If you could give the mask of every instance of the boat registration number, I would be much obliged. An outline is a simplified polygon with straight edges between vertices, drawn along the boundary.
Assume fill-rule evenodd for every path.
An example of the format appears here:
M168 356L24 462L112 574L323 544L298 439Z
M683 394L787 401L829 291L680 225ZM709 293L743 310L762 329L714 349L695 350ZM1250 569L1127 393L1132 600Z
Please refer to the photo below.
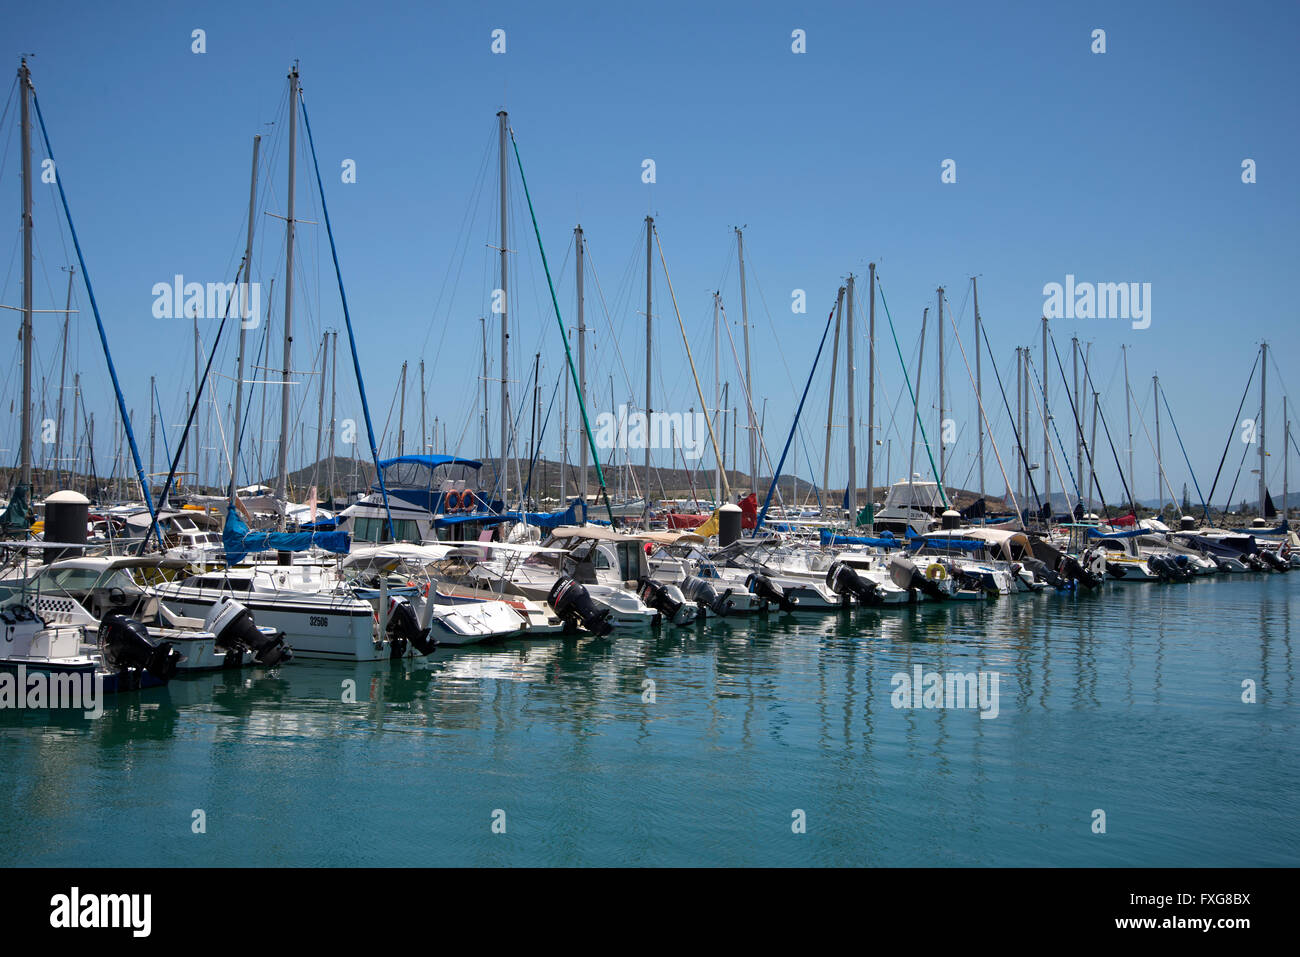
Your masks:
M328 618L324 616L309 616L309 623L311 627L328 627Z

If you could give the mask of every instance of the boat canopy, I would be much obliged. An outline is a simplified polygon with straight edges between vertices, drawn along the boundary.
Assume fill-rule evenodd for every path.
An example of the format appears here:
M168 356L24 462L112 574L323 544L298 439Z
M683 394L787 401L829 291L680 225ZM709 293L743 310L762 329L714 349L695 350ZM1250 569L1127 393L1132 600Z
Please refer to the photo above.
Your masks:
M895 537L891 531L883 531L879 537L859 536L850 536L837 533L829 529L822 528L820 532L820 545L827 546L844 544L863 545L888 549L893 548L904 548L905 542ZM909 527L907 531L909 540L917 538L916 534Z
M234 510L229 509L222 535L227 560L231 565L240 562L251 552L268 551L304 551L314 546L339 554L348 554L350 547L350 535L346 532L334 531L288 533L252 532Z

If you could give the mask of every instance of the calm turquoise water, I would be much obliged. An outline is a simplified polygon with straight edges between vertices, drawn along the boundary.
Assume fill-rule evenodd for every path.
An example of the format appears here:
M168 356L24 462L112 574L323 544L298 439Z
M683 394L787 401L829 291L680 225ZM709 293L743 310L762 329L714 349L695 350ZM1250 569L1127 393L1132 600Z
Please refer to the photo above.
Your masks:
M414 664L353 667L297 662L278 672L210 676L112 700L105 717L0 712L0 864L25 865L1293 865L1300 863L1298 712L1291 623L1300 603L1300 574L1202 580L1186 586L1109 586L1104 597L1027 596L986 605L953 605L836 617L775 617L769 622L710 622L708 628L606 642L540 641L448 653ZM999 715L982 720L976 710L894 708L891 677L916 665L927 671L999 672ZM357 705L341 702L344 679L355 679ZM1106 834L1092 833L1094 808L1106 812ZM1257 684L1257 703L1241 702L1246 678ZM206 813L206 834L192 833L193 810ZM806 833L794 833L794 810L804 811ZM654 702L642 701L646 678L654 680ZM497 810L504 812L505 834L491 829Z

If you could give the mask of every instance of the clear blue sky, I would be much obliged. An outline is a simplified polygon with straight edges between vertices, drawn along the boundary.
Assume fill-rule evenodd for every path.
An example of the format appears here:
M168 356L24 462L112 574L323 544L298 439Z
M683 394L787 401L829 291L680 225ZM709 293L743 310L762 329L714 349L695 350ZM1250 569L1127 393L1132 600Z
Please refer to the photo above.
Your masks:
M641 396L644 386L644 215L655 214L673 285L711 401L713 361L711 291L718 287L738 338L740 309L732 225L745 225L757 403L767 398L767 440L777 456L838 285L846 275L876 262L905 356L914 369L921 311L945 285L973 361L969 276L980 275L980 308L1004 375L1016 345L1032 343L1037 370L1045 282L1150 282L1151 328L1098 319L1054 323L1062 350L1073 334L1093 343L1094 375L1118 444L1124 442L1120 344L1128 344L1134 392L1153 432L1150 377L1158 372L1207 492L1259 342L1268 339L1286 384L1296 384L1295 270L1300 190L1294 177L1297 5L1245 9L1200 3L1101 4L1065 9L1039 4L822 4L487 5L324 3L6 4L5 48L12 69L27 54L143 452L148 457L148 376L157 375L167 422L178 423L194 369L189 323L152 317L152 285L180 273L194 282L228 279L242 253L252 133L264 132L262 210L284 214L286 72L298 58L377 429L388 419L402 360L410 360L406 448L419 444L417 362L426 360L429 416L447 424L450 450L479 453L480 326L495 280L495 111L506 106L519 143L566 321L573 322L572 227L582 222L609 318L588 278L594 408ZM545 405L564 361L516 173L511 167L513 392L522 398L534 352L542 352ZM322 330L343 328L323 225L301 225L294 368L311 370ZM698 407L656 252L656 409ZM70 244L60 230L53 187L37 184L36 308L61 308ZM111 393L84 294L79 292L73 354L97 420L97 458L110 456ZM880 420L892 437L890 478L903 477L909 425L899 364L879 307ZM950 336L946 372L958 440L950 451L949 481L970 486L977 417L965 368ZM3 192L12 208L0 300L21 302L16 102L3 120ZM830 356L825 357L806 411L798 472L821 482ZM277 281L270 313L278 328L282 313L283 223L261 214L254 279ZM38 373L58 378L58 319L37 317ZM307 461L314 455L316 398L310 375L294 390ZM927 432L938 438L933 320L921 386ZM322 222L302 135L297 216ZM1153 455L1135 414L1138 496L1155 495ZM1004 460L1015 455L986 367L986 402ZM1269 447L1279 453L1281 382L1270 367ZM360 412L348 364L340 362L340 419ZM1189 476L1165 423L1165 461L1176 490ZM831 485L846 476L841 385ZM1070 443L1070 415L1053 367L1052 402L1058 429ZM865 420L865 343L858 323L859 418ZM1113 464L1100 470L1108 500L1121 498ZM16 458L17 414L3 436L6 458ZM6 371L6 401L18 398L16 357ZM807 290L808 314L791 314L791 290ZM1256 160L1258 183L1241 183L1242 159ZM656 160L657 184L641 183L642 159ZM356 160L357 183L340 182L342 160ZM807 31L807 53L791 53L793 29ZM507 53L490 52L494 28L506 30ZM207 53L191 53L193 29L205 29ZM943 160L956 161L957 183L940 182ZM1095 27L1106 30L1106 53L1090 52ZM1280 491L1281 454L1272 455L1270 486ZM723 378L738 379L723 337ZM233 337L217 364L233 375ZM553 420L545 446L552 458L560 440ZM1234 441L1227 469L1234 473L1243 447ZM987 484L1002 486L990 451ZM384 450L395 449L395 410Z

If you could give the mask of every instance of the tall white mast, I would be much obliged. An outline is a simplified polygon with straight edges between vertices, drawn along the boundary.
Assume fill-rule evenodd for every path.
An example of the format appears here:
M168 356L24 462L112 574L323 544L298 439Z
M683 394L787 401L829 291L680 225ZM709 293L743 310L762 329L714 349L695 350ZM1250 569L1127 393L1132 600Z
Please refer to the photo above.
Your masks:
M944 325L944 287L937 287L938 310L937 339L938 361L938 402L939 474L936 479L940 487L945 486L946 464L946 444L944 440L945 386L944 368L945 364L944 357L945 334Z
M982 409L982 371L981 367L982 339L981 319L978 303L977 278L971 277L975 318L975 362L977 407ZM977 446L979 492L982 499L985 495L984 438L984 430L981 426L978 432Z
M1259 501L1260 517L1264 515L1267 494L1265 422L1266 422L1267 398L1266 388L1268 351L1267 342L1262 342L1261 347L1261 370L1260 411L1258 428L1259 460Z
M876 263L869 263L868 354L868 444L866 481L868 506L871 517L869 528L874 531L874 492L875 470L874 448L876 444L875 435L875 280Z
M243 275L243 283L239 291L241 307L240 312L234 421L230 442L232 453L229 494L230 504L234 504L237 479L239 447L243 409L243 390L245 367L246 320L251 319L248 297L252 264L252 255L255 227L258 163L261 136L255 134L253 138L252 167L250 178L250 192Z
M585 344L586 332L584 306L584 236L582 227L579 223L575 228L575 260L577 303L577 338L578 350L579 396L580 404L584 402L587 390L586 371L586 349ZM585 415L580 428L580 475L579 484L582 500L585 506L588 492L588 437Z
M62 342L59 390L56 406L57 425L56 423L55 465L56 484L61 487L62 482L58 477L62 475L62 443L64 423L64 393L66 381L66 373L69 327L73 283L76 267L71 265L67 267L69 275ZM150 401L152 407L152 391Z
M330 433L328 474L329 478L329 495L332 504L335 486L336 423L337 343L337 331L332 332L331 365Z
M507 196L508 178L507 145L508 113L503 110L498 112L499 128L500 255L501 383L500 396L500 462L498 473L501 501L507 502L508 472L509 411L508 386L508 346L507 277L508 200Z
M850 273L847 278L845 289L846 295L845 311L847 320L846 327L847 426L848 446L848 467L847 494L849 527L853 527L857 513L856 432L854 341L854 276ZM797 460L797 443L795 448Z
M18 73L21 107L22 218L23 248L23 318L21 335L23 352L22 365L23 373L21 423L21 462L22 482L31 493L32 469L31 452L32 448L31 421L32 402L33 268L32 167L30 113L29 103L31 92L30 74L24 57L21 61Z
M290 93L288 109L289 127L288 189L286 235L286 262L281 409L281 431L278 449L278 496L283 504L288 502L288 441L291 427L290 388L292 345L292 315L294 280L295 215L297 118L299 89L299 75L296 62L289 75ZM282 531L286 523L286 512L281 512L277 525Z
M747 310L747 294L743 248L743 230L739 227L735 230L737 235L743 338L745 358L745 387L748 407L749 457L751 477L751 491L756 494L758 489L758 431L754 412L750 357L750 340Z
M654 218L647 215L645 220L646 232L646 377L645 404L646 429L649 434L652 409L652 249L654 227ZM644 459L644 484L643 493L645 505L644 516L648 528L650 500L651 472L650 444L647 440Z

